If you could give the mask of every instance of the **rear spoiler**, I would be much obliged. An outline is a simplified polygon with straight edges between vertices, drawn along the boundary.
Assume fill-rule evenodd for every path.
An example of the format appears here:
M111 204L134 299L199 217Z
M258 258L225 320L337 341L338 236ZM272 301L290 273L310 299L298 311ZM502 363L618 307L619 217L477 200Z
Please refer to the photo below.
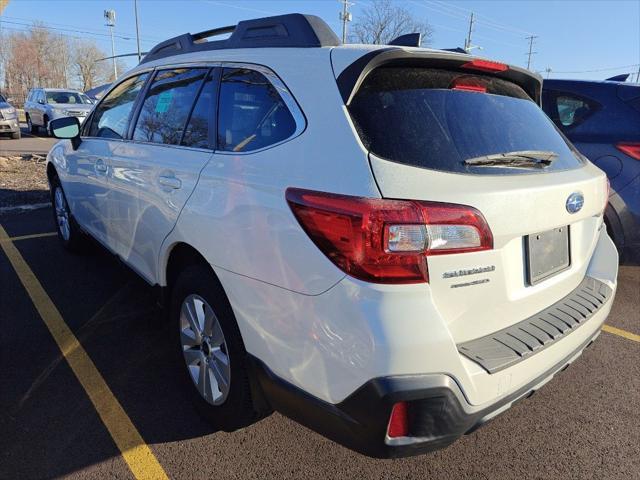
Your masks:
M444 51L427 50L423 51L406 49L394 47L389 47L367 53L346 67L337 77L337 84L344 103L348 106L364 80L374 69L383 66L421 66L451 70L456 70L469 73L474 71L465 69L463 65L475 60L481 60L476 57ZM539 106L541 104L542 77L528 70L519 67L509 66L503 71L490 72L493 76L518 84Z

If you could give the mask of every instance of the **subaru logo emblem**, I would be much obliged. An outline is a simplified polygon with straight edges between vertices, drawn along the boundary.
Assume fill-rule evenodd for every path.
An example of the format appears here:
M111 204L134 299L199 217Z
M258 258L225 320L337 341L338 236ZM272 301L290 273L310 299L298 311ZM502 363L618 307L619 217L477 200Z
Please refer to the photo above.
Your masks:
M566 208L569 213L572 214L576 213L581 210L584 204L584 195L580 192L573 192L568 198L566 202Z

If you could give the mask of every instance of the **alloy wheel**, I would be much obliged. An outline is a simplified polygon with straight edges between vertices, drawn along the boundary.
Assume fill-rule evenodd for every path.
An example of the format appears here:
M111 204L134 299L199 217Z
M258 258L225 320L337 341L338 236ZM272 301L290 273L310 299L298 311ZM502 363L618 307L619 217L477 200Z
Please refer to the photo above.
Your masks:
M54 204L58 228L64 240L69 241L71 235L70 228L68 207L62 190L59 186L57 186L54 193Z
M180 311L180 337L184 357L191 379L202 397L209 403L213 405L220 405L224 403L229 393L231 374L229 353L223 332L218 319L210 305L201 296L193 294L186 297L182 304Z

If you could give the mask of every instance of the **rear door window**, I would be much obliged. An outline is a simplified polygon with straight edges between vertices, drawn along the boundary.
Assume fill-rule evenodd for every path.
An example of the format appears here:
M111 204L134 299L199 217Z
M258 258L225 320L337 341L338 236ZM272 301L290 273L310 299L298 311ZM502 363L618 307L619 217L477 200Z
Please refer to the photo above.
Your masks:
M295 119L273 84L261 73L254 70L225 68L223 74L220 90L218 112L218 149L223 151L244 152L253 151L273 145L287 139L295 133L296 127Z
M573 147L569 146L550 120L519 86L508 81L482 75L471 75L445 70L405 67L382 67L372 72L365 80L349 106L349 111L362 142L375 156L409 165L449 172L483 174L506 174L533 173L531 168L482 167L465 164L465 160L490 155L512 152L535 151L553 152L556 156L550 166L535 171L545 172L575 168L583 164Z
M144 142L177 145L181 142L186 123L201 86L208 72L208 68L181 68L178 69L159 71L154 78L140 111L133 135L133 140Z

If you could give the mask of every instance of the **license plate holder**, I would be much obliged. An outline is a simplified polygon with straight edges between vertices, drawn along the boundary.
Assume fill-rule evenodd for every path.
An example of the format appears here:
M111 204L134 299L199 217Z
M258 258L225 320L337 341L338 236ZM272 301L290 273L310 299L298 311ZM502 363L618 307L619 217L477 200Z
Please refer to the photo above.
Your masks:
M570 267L569 226L562 226L549 230L525 236L525 245L527 261L527 278L529 285L535 285L569 268Z

